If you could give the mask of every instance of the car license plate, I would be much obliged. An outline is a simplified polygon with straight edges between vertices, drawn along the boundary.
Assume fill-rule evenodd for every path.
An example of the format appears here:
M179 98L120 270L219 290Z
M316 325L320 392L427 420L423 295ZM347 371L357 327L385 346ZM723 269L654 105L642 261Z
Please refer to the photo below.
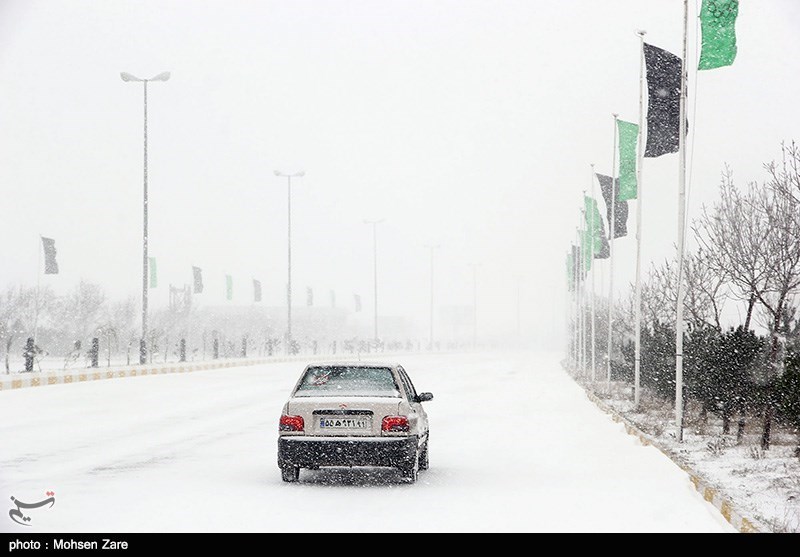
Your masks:
M371 425L370 419L366 417L346 416L340 417L320 417L318 420L319 428L325 430L366 430L370 429Z

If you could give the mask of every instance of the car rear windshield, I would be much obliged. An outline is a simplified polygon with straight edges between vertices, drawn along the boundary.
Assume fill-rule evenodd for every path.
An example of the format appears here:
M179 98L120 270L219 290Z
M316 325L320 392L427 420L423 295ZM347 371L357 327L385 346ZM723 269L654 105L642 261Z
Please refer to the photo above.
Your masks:
M399 391L390 369L378 367L340 366L319 366L309 368L304 375L294 395L300 397L323 396L364 396L399 397Z

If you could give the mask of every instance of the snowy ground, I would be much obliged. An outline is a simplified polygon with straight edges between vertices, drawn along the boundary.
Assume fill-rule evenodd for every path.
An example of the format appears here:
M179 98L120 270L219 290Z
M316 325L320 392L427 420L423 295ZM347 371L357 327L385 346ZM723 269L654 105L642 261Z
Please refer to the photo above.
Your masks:
M712 485L726 494L743 513L759 522L762 528L775 532L800 532L800 460L794 455L798 433L773 425L772 448L768 452L760 449L762 420L750 416L741 444L736 445L736 419L731 426L732 434L722 435L722 420L710 413L705 422L698 418L699 408L691 402L687 410L687 419L683 442L678 443L675 437L672 404L645 393L639 412L632 412L631 386L615 382L609 392L603 382L598 382L593 390L610 405L636 424L642 430L654 436L679 459L688 465Z
M281 406L302 367L302 362L274 363L261 366L22 389L0 393L0 499L9 503L11 495L29 503L43 500L47 491L55 491L56 505L27 511L32 520L30 529L11 523L6 509L0 513L0 531L490 531L733 531L716 510L695 492L686 475L656 449L642 446L593 404L561 368L556 354L517 353L513 354L407 355L401 360L420 390L433 391L436 399L427 404L431 422L431 469L421 473L417 485L403 485L393 471L377 469L302 471L300 484L283 484L276 463L277 419Z

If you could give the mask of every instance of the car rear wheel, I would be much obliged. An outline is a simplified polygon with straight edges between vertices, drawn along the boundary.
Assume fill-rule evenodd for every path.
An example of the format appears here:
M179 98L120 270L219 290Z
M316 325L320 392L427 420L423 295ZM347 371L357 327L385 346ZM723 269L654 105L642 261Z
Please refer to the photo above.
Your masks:
M419 470L427 470L429 467L429 458L428 441L426 441L420 453L419 460Z
M420 461L419 454L417 453L411 463L407 464L400 468L401 477L405 483L414 483L417 481L419 468L420 468Z
M289 464L285 464L281 466L282 481L287 482L298 482L299 478L300 467Z

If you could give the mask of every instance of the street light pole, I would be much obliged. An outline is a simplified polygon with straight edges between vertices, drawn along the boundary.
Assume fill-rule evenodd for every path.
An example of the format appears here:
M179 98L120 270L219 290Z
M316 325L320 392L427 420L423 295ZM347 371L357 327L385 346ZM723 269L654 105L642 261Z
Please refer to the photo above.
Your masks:
M426 245L430 250L430 324L429 337L430 349L433 350L434 346L434 251L440 247L440 245Z
M521 331L521 279L518 275L517 279L516 292L516 310L516 314L517 342L520 346L522 342Z
M471 263L468 265L472 268L473 274L473 349L477 349L477 269L481 265L478 263Z
M291 232L291 195L292 191L291 186L291 182L293 177L299 178L304 176L305 172L302 171L290 174L275 170L274 175L278 177L287 177L287 198L288 202L287 237L288 248L287 251L288 257L287 272L288 276L287 287L287 335L286 350L287 354L291 354L292 348L292 255Z
M380 219L378 220L364 220L363 223L372 225L373 231L373 246L374 296L374 339L376 343L376 349L379 340L378 331L378 295L377 260L377 225L383 222L386 219Z
M144 151L143 174L143 271L142 294L142 335L140 343L140 364L146 364L147 348L146 344L147 334L148 299L148 184L148 144L147 121L147 83L153 81L167 81L170 77L170 72L163 72L150 79L142 79L125 72L121 72L120 77L125 82L142 82L144 94Z

